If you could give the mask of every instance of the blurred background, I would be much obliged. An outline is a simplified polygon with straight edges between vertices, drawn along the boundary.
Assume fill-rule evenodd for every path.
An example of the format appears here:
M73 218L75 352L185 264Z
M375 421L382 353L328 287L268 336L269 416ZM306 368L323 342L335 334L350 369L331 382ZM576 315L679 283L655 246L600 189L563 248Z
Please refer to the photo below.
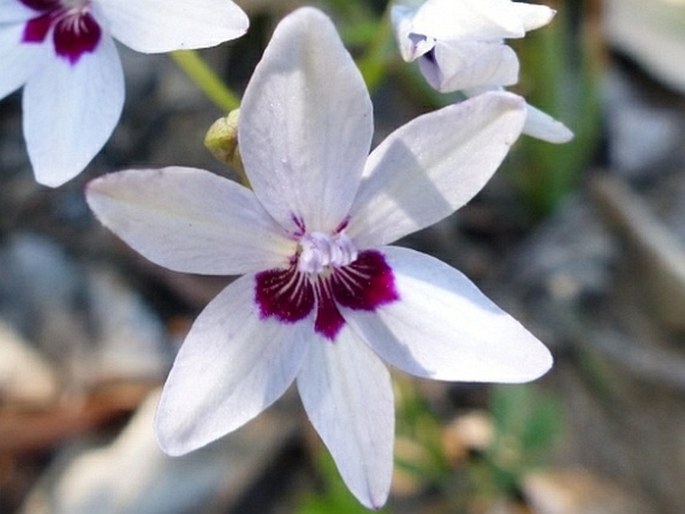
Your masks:
M569 145L551 145L523 136L487 188L454 216L401 242L441 258L464 272L551 348L557 364L542 380L521 387L428 382L395 373L397 413L396 463L391 499L382 512L402 514L482 513L487 514L676 514L685 511L685 47L685 0L548 0L559 11L553 23L512 44L522 61L522 77L515 90L568 125L577 135ZM293 391L244 428L184 458L168 458L158 450L151 429L158 392L183 337L196 315L231 279L182 275L153 266L98 225L83 200L83 186L90 178L128 167L188 165L234 176L202 146L205 130L223 113L209 102L168 56L145 56L122 49L128 95L122 120L108 144L81 176L55 191L35 184L22 139L20 92L0 101L0 512L32 514L206 514L343 514L365 512L340 483L335 467L312 430ZM365 75L374 99L377 142L395 128L419 114L456 101L456 96L436 94L425 84L416 66L401 61L388 30L385 1L330 0L315 3L331 15ZM237 92L242 91L278 20L304 1L239 0L250 16L252 27L245 37L201 54Z

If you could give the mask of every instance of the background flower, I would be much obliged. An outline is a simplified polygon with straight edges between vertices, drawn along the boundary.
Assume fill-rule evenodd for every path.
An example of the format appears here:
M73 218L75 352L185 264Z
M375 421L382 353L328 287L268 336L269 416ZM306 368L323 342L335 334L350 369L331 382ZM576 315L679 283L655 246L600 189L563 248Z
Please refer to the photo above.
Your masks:
M396 39L403 59L408 62L417 60L422 74L433 88L443 93L461 91L468 96L474 96L485 91L500 89L517 83L519 75L519 61L514 51L504 43L507 38L523 38L527 31L541 27L550 22L556 12L546 6L501 0L428 0L422 4L417 1L395 5L392 9L392 21ZM549 142L560 143L569 141L574 136L566 126L530 105L524 133Z
M81 172L103 146L113 131L120 116L124 100L124 78L113 37L135 50L148 53L212 46L240 36L247 30L248 20L240 8L228 0L0 0L0 60L3 64L3 72L0 76L0 99L23 86L23 125L28 153L38 182L53 187L59 186Z

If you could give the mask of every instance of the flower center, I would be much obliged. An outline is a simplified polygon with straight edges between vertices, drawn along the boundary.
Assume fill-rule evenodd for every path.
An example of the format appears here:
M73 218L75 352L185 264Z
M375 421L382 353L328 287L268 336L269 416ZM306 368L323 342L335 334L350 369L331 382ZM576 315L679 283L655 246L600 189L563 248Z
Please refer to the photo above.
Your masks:
M101 30L100 26L90 12L91 8L90 0L19 0L25 5L39 12L38 16L28 21L25 26L22 41L26 43L43 43L51 29L53 30L53 41L56 54L68 60L72 65L76 64L83 54L93 52L96 48L101 38Z
M358 255L357 251L349 237L342 233L332 236L327 234L316 232L302 236L299 242L300 250L297 267L300 272L315 274L319 274L334 268L346 266L356 260Z
M399 296L396 290L392 270L381 253L374 250L368 250L358 253L351 239L341 232L331 235L317 232L305 233L300 237L298 251L291 261L290 268L269 270L256 274L255 299L262 319L273 317L282 323L294 323L305 318L315 311L314 330L332 342L346 322L339 311L340 306L354 310L373 311L380 306L398 300Z

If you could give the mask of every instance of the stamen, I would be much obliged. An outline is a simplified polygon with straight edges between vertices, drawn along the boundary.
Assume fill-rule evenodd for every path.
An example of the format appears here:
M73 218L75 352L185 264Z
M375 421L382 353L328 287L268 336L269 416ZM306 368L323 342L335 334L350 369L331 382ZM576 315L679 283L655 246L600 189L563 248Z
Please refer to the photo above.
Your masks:
M301 251L298 260L298 270L305 273L314 274L320 274L332 268L339 268L347 265L357 259L357 252L355 247L350 238L343 232L335 235L331 235L318 232L312 232L301 237L299 241Z

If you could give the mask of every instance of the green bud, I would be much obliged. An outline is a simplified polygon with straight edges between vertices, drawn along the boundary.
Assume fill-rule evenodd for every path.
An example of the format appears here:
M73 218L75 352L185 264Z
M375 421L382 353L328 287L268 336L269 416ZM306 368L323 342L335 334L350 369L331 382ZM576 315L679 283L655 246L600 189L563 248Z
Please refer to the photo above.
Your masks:
M228 165L239 174L243 183L247 184L247 180L240 155L238 141L238 129L240 109L235 109L226 116L218 119L209 128L205 136L204 142L205 146L212 154L217 159L223 163Z

